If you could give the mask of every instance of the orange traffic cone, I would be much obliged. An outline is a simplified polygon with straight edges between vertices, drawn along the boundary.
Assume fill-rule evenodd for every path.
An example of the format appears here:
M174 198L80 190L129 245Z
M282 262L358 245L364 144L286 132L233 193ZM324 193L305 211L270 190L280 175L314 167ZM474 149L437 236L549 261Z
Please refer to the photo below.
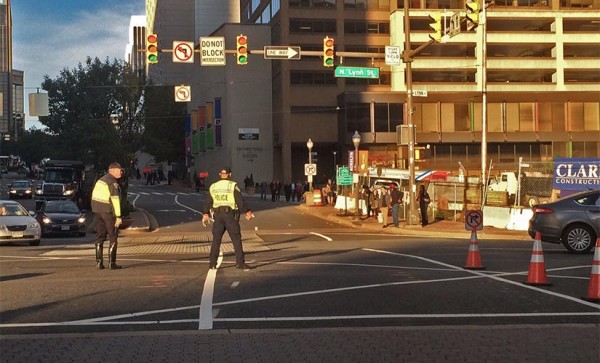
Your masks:
M542 247L541 238L540 232L536 232L530 264L529 269L528 276L528 280L524 283L529 285L552 286L552 284L547 279L545 266Z
M481 259L477 238L476 230L474 227L472 230L470 244L466 262L465 269L478 270L482 270L486 268L482 266Z
M591 273L589 286L588 290L588 294L585 300L596 302L600 302L600 236L596 241L594 257Z

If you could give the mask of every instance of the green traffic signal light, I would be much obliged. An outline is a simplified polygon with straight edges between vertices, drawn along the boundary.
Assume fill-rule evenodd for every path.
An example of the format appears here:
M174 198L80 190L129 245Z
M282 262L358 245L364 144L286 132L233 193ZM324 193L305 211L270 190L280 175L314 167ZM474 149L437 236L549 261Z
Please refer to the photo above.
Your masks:
M238 65L246 65L248 60L248 50L247 37L244 35L240 35L236 37L236 60Z
M157 41L158 43L158 38L156 34L149 34L146 39L146 50L147 60L149 64L154 64L158 63L158 48Z
M323 65L326 67L333 67L334 64L335 50L334 51L335 42L333 38L325 37L323 40Z

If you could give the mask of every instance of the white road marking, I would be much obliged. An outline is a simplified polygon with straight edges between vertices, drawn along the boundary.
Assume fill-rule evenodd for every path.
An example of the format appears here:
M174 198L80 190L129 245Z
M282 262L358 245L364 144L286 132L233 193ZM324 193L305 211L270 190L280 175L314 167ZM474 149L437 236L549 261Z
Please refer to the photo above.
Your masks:
M187 209L199 214L202 214L202 212L198 210L194 209L183 204L178 201L178 196L176 196L175 199L175 203L180 206Z
M322 234L314 232L310 232L310 234L318 236L326 240L331 242L332 240L333 242L333 239Z
M223 260L223 255L221 251L217 261L217 269L209 269L206 278L204 285L203 290L199 312L199 323L198 330L209 330L213 328L213 306L214 286L218 269L220 267Z
M230 285L231 290L232 289L236 288L238 287L240 283L239 281L236 281L234 282Z

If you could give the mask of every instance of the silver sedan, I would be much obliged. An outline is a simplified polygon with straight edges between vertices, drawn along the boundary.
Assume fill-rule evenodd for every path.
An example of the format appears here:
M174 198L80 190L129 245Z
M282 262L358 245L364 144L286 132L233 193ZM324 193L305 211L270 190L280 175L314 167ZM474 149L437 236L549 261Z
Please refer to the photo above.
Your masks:
M32 246L39 246L41 238L41 228L39 224L33 216L34 212L27 211L22 205L17 202L8 200L0 200L0 244L20 242L27 242Z

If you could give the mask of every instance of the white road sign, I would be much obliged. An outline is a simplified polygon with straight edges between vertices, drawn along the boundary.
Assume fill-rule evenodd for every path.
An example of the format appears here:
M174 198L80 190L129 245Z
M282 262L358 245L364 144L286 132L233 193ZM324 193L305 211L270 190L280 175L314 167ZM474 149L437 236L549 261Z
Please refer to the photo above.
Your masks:
M174 94L175 102L190 102L191 100L191 87L188 85L180 85L174 87Z
M469 210L465 212L465 228L467 231L478 230L482 230L483 228L483 212L480 210Z
M200 37L201 63L202 66L225 66L225 41L224 37Z
M264 59L284 59L297 60L301 59L301 51L300 47L296 46L264 46Z
M427 97L428 95L428 94L427 90L414 90L413 88L412 92L412 96L417 97Z
M399 46L385 46L385 64L388 65L399 65L401 61L401 51Z
M178 63L194 63L194 43L185 41L173 41L173 57L172 61Z
M315 164L305 164L305 175L308 176L313 176L317 174L317 165Z

